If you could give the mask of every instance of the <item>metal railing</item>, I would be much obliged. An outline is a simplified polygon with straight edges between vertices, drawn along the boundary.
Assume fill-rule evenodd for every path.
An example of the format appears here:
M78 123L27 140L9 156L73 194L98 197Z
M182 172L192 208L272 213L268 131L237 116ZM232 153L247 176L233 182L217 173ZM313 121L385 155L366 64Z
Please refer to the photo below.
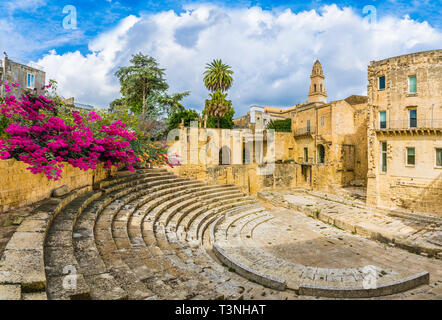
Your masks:
M374 128L377 130L385 130L398 129L402 130L407 129L427 129L442 128L442 119L404 119L400 120L391 120L382 122L377 120L374 124Z

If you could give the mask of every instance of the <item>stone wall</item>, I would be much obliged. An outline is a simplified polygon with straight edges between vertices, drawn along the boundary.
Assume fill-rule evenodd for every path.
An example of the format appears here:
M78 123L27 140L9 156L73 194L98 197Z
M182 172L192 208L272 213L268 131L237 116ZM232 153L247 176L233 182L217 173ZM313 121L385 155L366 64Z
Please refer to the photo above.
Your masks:
M0 212L15 208L21 207L44 199L50 197L53 190L66 184L70 190L76 189L84 186L91 185L106 178L108 174L113 174L116 170L114 167L110 172L108 170L101 168L94 170L83 171L66 164L63 170L62 177L57 181L48 180L44 174L34 174L27 170L28 165L22 162L17 161L14 159L0 160L0 176L2 180L0 187Z
M396 136L378 136L372 144L372 148L376 150L380 150L380 141L387 141L387 173L381 173L370 175L367 191L367 203L370 205L396 209L400 208L423 213L434 214L442 216L442 168L438 168L434 166L435 156L435 148L442 148L442 137L421 135L416 136L406 135L398 135ZM416 165L406 165L406 147L414 147L416 156ZM374 163L380 163L380 152L373 152L372 156Z
M269 171L272 174L260 174L260 170L264 171L267 167L256 164L236 165L224 165L209 167L190 165L184 165L167 169L176 174L193 179L200 179L215 184L232 184L241 188L241 191L254 195L259 191L263 190L282 189L295 187L296 183L297 165L288 163L289 164L275 164L273 170Z

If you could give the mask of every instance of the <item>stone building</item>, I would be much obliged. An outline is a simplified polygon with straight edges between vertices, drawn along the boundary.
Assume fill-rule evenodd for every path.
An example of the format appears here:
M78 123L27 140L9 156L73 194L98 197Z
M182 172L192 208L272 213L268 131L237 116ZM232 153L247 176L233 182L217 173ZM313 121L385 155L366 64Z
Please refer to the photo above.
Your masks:
M394 57L379 61L372 61L368 68L368 97L369 117L368 140L368 174L367 203L374 206L393 208L404 208L419 212L440 213L442 206L442 50L433 50Z
M45 85L46 75L42 68L36 65L31 66L22 64L11 60L5 55L0 61L0 84L3 84L5 81L9 83L19 83L21 87L14 88L12 94L19 96L26 90L35 90L40 94L44 85ZM5 89L3 85L0 85L0 96L5 96Z
M306 187L317 189L331 189L335 186L343 186L351 184L365 185L367 169L366 119L367 97L361 96L351 96L346 99L334 101L327 103L327 96L324 82L325 78L321 64L318 60L313 64L309 93L307 102L298 106L291 112L292 122L292 130L295 141L295 159L300 168L301 175L297 176L297 184Z
M290 113L296 106L286 109L277 108L265 106L266 107L252 105L246 115L236 118L233 120L235 128L239 128L256 129L260 130L262 129L266 129L271 120L282 120L286 119L290 117Z

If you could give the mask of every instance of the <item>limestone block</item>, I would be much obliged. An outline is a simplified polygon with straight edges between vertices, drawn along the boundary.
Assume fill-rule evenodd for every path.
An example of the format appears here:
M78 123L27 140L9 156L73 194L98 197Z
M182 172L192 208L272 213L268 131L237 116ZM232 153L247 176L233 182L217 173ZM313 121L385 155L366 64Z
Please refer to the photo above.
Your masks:
M8 285L4 285L0 284L0 300L21 300L21 290L20 285L14 284Z
M67 185L63 185L63 186L57 188L53 190L52 195L53 197L57 197L57 198L67 194L69 191L69 187Z

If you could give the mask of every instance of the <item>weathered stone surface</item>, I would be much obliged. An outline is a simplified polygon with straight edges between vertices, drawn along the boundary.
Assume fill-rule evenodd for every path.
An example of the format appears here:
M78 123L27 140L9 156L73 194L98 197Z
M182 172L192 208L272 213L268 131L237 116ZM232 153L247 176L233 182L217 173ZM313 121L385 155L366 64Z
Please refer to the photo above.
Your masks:
M63 186L57 188L53 190L52 195L52 196L57 198L65 195L69 193L69 187L67 185L63 185Z
M43 253L41 250L19 250L7 249L3 254L2 259L0 262L0 284L21 284L22 290L24 292L44 291L46 287L46 278L44 270Z
M44 238L44 234L40 232L16 232L12 237L8 243L6 247L7 250L41 250L43 246Z
M9 285L0 284L0 300L21 300L22 296L21 293L21 289L20 285L11 284Z
M33 292L29 293L23 293L22 295L22 299L25 300L38 300L43 301L41 300L46 300L48 299L46 293L47 292Z

